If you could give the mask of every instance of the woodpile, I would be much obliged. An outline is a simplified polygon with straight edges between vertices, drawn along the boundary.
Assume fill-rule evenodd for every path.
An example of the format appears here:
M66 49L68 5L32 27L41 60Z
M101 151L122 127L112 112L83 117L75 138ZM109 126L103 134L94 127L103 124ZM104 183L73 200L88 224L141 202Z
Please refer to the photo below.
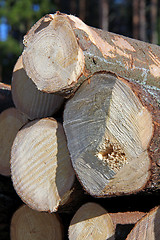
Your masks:
M2 143L0 147L0 173L6 175L11 171L11 177L14 188L21 199L26 205L20 208L13 216L11 223L11 239L22 239L21 234L26 239L38 238L39 229L46 233L45 239L63 239L76 240L85 239L89 240L124 239L156 239L159 230L159 203L156 202L154 206L149 205L145 210L131 207L121 208L121 197L127 197L131 200L136 196L143 196L143 201L149 196L159 196L160 182L160 154L159 150L160 142L160 53L160 47L133 39L89 27L77 17L57 12L43 17L32 27L24 38L24 50L14 66L11 90L15 108L11 108L8 103L8 109L0 114L0 125L2 129L0 137ZM116 198L114 208L109 204ZM60 229L63 224L64 234ZM20 115L23 120L18 120Z

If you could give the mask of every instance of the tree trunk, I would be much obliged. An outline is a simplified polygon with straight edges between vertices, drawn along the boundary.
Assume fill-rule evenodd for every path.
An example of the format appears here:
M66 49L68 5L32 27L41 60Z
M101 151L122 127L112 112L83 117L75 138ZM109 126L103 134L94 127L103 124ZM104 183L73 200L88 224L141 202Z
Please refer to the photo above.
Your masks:
M151 42L155 44L157 44L158 40L157 37L158 39L157 30L157 20L158 16L157 12L158 14L157 8L158 10L158 5L157 0L151 0Z
M158 240L160 235L160 208L158 207L156 207L147 214L139 221L138 221L133 229L127 237L126 240L134 240L132 239L141 240Z
M47 119L36 120L29 123L22 128L17 135L12 146L11 159L11 174L14 188L23 201L32 208L39 211L46 211L53 212L57 211L59 205L63 205L68 199L72 191L71 189L74 183L75 175L71 165L70 158L62 125L52 118L45 118Z
M0 112L1 112L6 109L12 107L14 107L14 104L12 100L11 90L11 86L3 83L0 83Z
M33 210L27 206L23 205L15 212L12 218L11 223L10 231L11 239L14 240L26 240L41 239L54 240L52 239L58 240L62 240L63 238L63 231L62 226L58 217L59 216L54 213L50 214L49 213L39 212Z
M140 40L145 41L146 41L146 15L145 17L146 11L146 0L140 0L140 14L139 12L140 16L139 18L140 28L140 35L139 33L140 37Z
M133 38L138 39L139 39L139 19L140 21L139 16L139 0L133 0Z
M66 94L76 91L82 82L91 76L96 72L103 71L109 71L129 80L140 83L145 86L149 85L149 89L153 89L160 86L160 63L160 47L155 45L150 44L111 33L89 27L79 19L71 15L57 13L53 15L51 13L39 20L31 29L24 39L24 43L25 47L23 53L23 57L24 67L28 75L34 82L37 85L38 89L49 92L58 92Z
M69 235L69 240L79 240L77 239L85 240L90 239L99 240L99 239L103 240L110 239L114 239L114 227L111 219L107 211L98 204L90 202L88 202L80 207L73 217L70 224L69 228L69 232L68 237Z
M86 15L86 0L80 0L79 3L79 18L83 20L81 21L85 21Z
M99 13L100 17L100 28L102 28L104 30L108 31L109 27L109 1L107 0L100 0L99 5L100 5L99 9L100 8L99 12L100 14Z
M21 127L28 122L28 119L26 115L18 111L17 109L13 108L9 108L0 113L0 144L0 174L7 176L10 176L10 158L11 148L15 137Z
M36 87L36 86L32 81L32 80L28 78L23 67L22 58L22 56L20 56L16 63L13 71L12 86L12 94L13 100L15 105L19 110L27 115L29 119L33 120L34 119L52 116L55 112L60 109L60 108L64 102L64 97L60 96L39 91Z
M160 112L156 101L140 86L109 73L97 73L90 78L89 82L84 82L72 98L67 101L64 112L64 128L66 133L69 151L70 151L72 163L78 177L85 190L90 194L94 196L110 196L115 195L130 194L138 192L142 190L157 190L160 186L159 175L160 177L159 156L158 147L160 143L159 135L160 131Z

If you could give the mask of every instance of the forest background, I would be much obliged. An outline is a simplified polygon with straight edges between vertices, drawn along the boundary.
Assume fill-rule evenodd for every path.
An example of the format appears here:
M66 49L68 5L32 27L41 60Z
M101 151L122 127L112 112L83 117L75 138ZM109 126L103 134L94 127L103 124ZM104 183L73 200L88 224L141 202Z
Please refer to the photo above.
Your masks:
M0 0L0 82L11 83L13 68L23 49L23 37L34 23L40 18L46 14L50 13L54 13L57 11L77 16L87 24L91 26L101 28L105 30L133 38L152 43L160 45L160 1L156 0Z

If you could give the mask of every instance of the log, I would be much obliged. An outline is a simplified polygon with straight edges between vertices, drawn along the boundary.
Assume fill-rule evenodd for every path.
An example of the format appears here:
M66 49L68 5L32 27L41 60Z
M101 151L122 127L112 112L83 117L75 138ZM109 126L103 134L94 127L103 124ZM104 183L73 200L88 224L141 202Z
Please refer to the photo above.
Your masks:
M160 140L158 136L160 132L160 113L158 105L150 95L144 94L143 88L137 88L137 85L130 84L130 82L126 80L109 73L97 73L92 76L89 82L85 81L70 100L69 99L65 107L64 114L64 121L63 125L66 133L69 151L70 151L72 163L77 176L85 190L93 196L101 197L128 194L136 193L142 191L153 191L160 188L160 183L159 179L160 173L160 169L158 165L159 158L158 147ZM148 106L148 101L152 107Z
M130 240L134 239L139 240L158 240L160 236L160 208L158 207L156 207L153 209L140 220L138 221L133 229L129 234L126 239L126 240Z
M70 240L86 240L90 239L99 240L99 239L103 240L110 239L114 239L114 227L111 219L109 215L105 209L98 204L92 202L88 202L80 207L73 217L70 224L68 233L69 239Z
M9 108L1 112L0 117L0 162L0 174L1 174L5 176L10 176L10 158L11 148L15 137L21 127L28 122L28 120L27 116L15 108Z
M136 211L132 211L134 212L118 212L110 213L109 211L109 214L113 222L115 230L115 240L126 239L127 236L133 228L136 222L142 218L147 213ZM120 207L119 208L120 210Z
M134 212L123 212L109 213L110 216L112 220L114 227L115 229L116 227L116 226L120 224L120 225L124 225L135 224L144 216L147 214L144 212L136 211L132 211Z
M0 82L0 113L6 109L12 107L14 107L14 104L12 100L11 91L11 86L7 84L3 83Z
M18 133L13 144L11 154L11 175L14 188L22 200L30 207L38 211L56 212L59 206L65 204L72 192L72 187L74 182L75 176L71 163L68 149L67 148L66 140L62 125L52 118L46 118L32 121L24 126Z
M63 238L63 230L62 225L57 214L55 213L50 214L48 213L42 212L38 212L31 209L27 206L23 205L14 213L13 217L12 217L10 230L11 240L34 240L38 239L57 240L62 240Z
M23 112L27 115L29 119L34 120L32 119L47 117L51 116L60 109L64 101L64 97L53 94L44 93L44 92L38 90L36 86L32 81L32 80L28 78L23 67L22 58L22 56L20 56L16 63L13 71L12 84L12 95L14 103L17 109L18 109L22 112Z
M76 90L82 82L97 72L102 71L109 71L121 77L141 84L152 92L153 96L155 89L160 88L160 47L158 46L105 31L87 26L85 23L75 16L64 14L58 12L54 14L49 14L41 18L30 30L24 38L24 44L23 59L24 67L28 75L33 81L37 85L38 89L49 92L60 92L67 95Z

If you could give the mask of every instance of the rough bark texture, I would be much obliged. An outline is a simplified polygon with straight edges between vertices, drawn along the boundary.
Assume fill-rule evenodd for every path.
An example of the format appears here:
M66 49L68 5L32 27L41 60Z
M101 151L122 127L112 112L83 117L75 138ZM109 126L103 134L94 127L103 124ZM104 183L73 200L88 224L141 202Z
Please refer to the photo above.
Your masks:
M45 93L38 90L36 86L32 81L32 80L28 78L23 67L22 58L22 56L20 56L15 65L13 72L12 85L12 90L11 88L13 100L15 105L20 111L25 113L31 120L39 118L47 117L51 116L60 109L64 101L64 97L53 94Z
M71 165L70 158L66 143L66 140L62 126L55 120L51 118L36 120L29 123L22 128L17 135L12 146L11 159L11 174L14 187L18 194L25 203L34 209L40 211L46 211L53 212L57 211L59 205L63 205L68 199L72 191L71 189L73 185L75 175Z
M126 240L134 240L132 239L141 240L158 240L160 236L160 208L158 207L156 207L147 214L139 221L138 221L133 229L127 237Z
M96 72L103 71L109 71L129 80L135 82L139 83L150 90L159 88L160 84L160 69L159 65L160 61L160 47L155 45L150 44L111 33L89 27L78 18L71 15L57 13L53 15L50 14L42 18L35 24L24 38L24 43L25 47L23 53L23 58L24 66L29 77L37 84L38 88L47 91L54 92L58 91L67 93L74 92L81 83ZM38 63L40 59L45 61L45 65L46 77L45 81L40 69L42 65ZM51 57L47 50L49 47L53 53ZM63 52L63 65L59 59ZM61 36L57 38L58 32L61 32ZM70 55L70 51L72 48L72 58ZM64 33L67 29L68 36ZM65 44L60 38L65 39ZM45 42L44 47L42 47L43 42ZM61 69L61 73L59 73L59 68ZM57 65L56 72L54 70ZM61 75L65 72L65 75Z
M159 115L159 109L155 102L155 109L148 108L148 101L151 105L153 99L151 96L144 93L141 87L137 88L137 84L134 85L123 79L107 73L98 73L91 78L89 83L85 82L82 85L71 99L67 103L64 112L64 127L68 142L68 147L70 152L73 165L79 179L86 190L92 195L98 196L120 194L127 194L143 190L156 190L160 188L159 177L159 173L160 169L156 163L159 161L158 142L159 127L157 123ZM141 96L144 96L143 101L141 100Z
M15 108L9 108L0 113L0 119L0 164L0 174L7 176L10 176L10 160L11 148L14 140L20 128L28 122L28 120L27 116Z
M114 227L111 218L107 212L106 210L96 203L88 202L80 207L73 217L70 224L69 229L69 240L86 240L90 239L99 240L99 239L103 240L110 239L114 239L113 234L114 236Z
M34 211L27 206L23 205L14 213L13 217L12 217L10 230L11 240L38 240L42 239L53 240L62 240L63 238L63 233L62 226L58 217L59 216L54 213L51 214L47 213Z

